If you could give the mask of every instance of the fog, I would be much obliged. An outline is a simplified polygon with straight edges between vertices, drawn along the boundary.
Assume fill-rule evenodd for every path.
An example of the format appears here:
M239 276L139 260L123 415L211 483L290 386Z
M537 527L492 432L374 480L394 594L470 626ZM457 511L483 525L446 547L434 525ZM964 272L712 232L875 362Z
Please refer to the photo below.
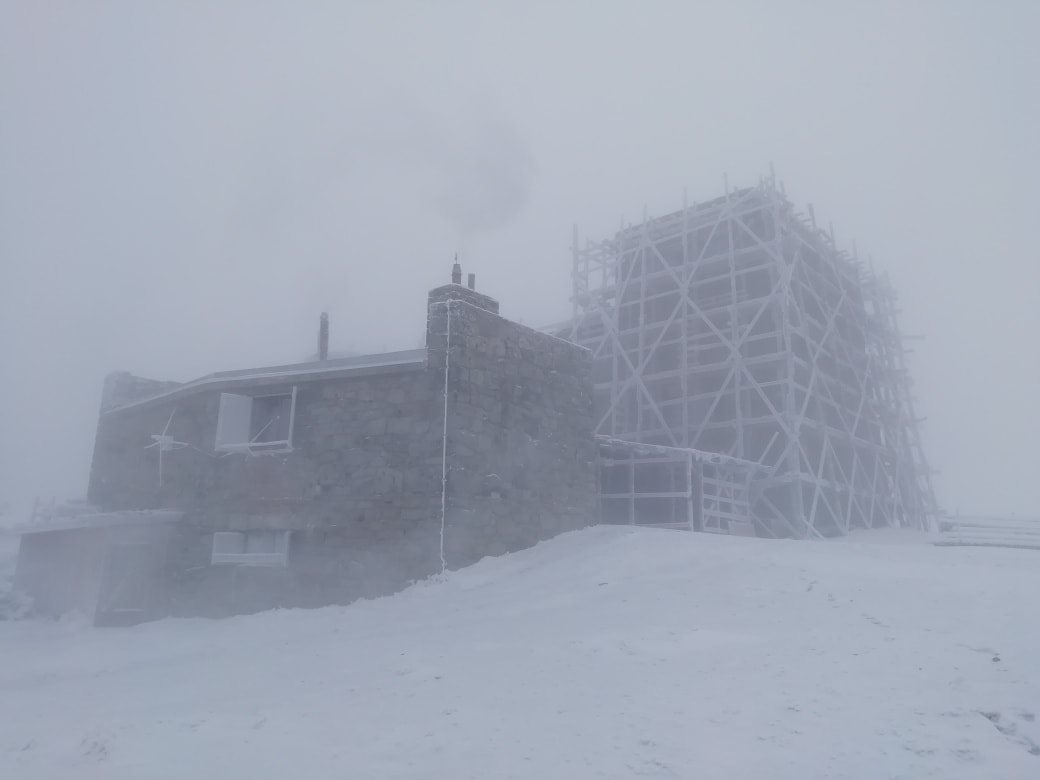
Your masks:
M36 496L84 494L103 376L115 368L154 378L186 380L210 371L298 360L314 352L319 311L330 312L333 350L409 349L422 343L426 290L446 281L454 253L508 316L538 326L568 316L571 225L592 238L608 237L622 223L679 209L683 201L719 196L724 185L749 186L773 166L795 203L813 202L817 218L889 273L901 295L903 332L918 335L910 363L940 504L964 512L1038 514L1040 264L1033 232L1040 205L1040 137L1036 93L1040 7L1033 3L392 3L2 3L0 15L0 338L5 394L0 417L0 499L19 504Z

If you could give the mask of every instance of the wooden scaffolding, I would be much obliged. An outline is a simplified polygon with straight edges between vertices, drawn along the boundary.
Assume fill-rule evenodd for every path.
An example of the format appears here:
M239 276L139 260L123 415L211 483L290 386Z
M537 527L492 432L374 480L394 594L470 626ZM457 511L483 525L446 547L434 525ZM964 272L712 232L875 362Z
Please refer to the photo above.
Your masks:
M750 485L763 468L757 464L726 456L692 449L634 442L597 435L599 510L600 521L607 524L623 524L740 535L754 535L750 512Z
M573 318L560 334L592 349L599 434L626 440L722 454L758 464L763 471L750 487L750 512L757 533L776 536L815 537L841 535L856 527L901 526L930 527L936 511L930 473L923 454L891 285L816 227L814 217L799 214L771 178L751 188L727 192L722 197L620 230L611 240L579 242L575 228L573 251Z

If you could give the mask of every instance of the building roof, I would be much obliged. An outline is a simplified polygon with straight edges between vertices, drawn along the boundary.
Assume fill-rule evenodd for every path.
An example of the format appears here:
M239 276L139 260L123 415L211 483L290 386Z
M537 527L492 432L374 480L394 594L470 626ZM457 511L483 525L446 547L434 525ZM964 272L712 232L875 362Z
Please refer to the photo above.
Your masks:
M184 512L176 510L125 510L110 512L92 512L63 515L55 515L12 527L7 532L13 535L26 535L56 531L93 528L104 528L116 526L147 525L178 522L182 519Z
M688 448L638 442L604 435L595 435L595 440L600 444L642 454L691 457L698 462L729 466L734 468L752 471L768 471L767 467L755 462L723 454Z
M298 382L311 381L347 375L360 375L420 367L425 364L427 354L425 348L275 366L216 372L176 386L157 394L145 397L104 410L106 414L186 395L201 389L228 389L275 384L287 381Z

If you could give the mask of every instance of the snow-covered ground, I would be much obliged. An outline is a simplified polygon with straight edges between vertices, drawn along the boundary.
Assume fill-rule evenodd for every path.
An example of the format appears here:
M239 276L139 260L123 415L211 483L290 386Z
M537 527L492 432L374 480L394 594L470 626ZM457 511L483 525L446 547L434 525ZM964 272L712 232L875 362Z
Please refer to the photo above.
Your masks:
M788 542L603 527L567 535L519 554L493 559L386 599L312 611L283 611L219 621L169 620L128 629L91 629L73 621L0 623L0 778L31 778L527 778L983 778L989 780L1040 779L1040 554L1026 550L935 548L911 536L901 545L888 534L833 543Z
M6 535L0 526L0 621L11 619L22 616L27 611L29 604L23 597L13 591L13 584L18 546L18 540L16 536Z

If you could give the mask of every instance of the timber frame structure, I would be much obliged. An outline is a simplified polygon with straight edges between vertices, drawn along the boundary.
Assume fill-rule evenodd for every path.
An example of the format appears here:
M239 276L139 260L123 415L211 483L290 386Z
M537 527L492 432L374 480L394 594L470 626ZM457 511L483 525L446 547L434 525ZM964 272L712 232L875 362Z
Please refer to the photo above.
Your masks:
M639 443L596 435L598 454L599 515L601 522L739 535L755 535L750 516L749 498L753 481L764 470L757 464L719 454L653 444Z
M598 434L636 442L717 453L757 464L763 471L753 480L748 500L755 531L761 535L806 538L842 535L854 527L902 526L931 528L936 510L929 469L922 451L892 285L856 257L836 248L832 235L817 229L811 207L808 217L799 214L771 176L750 188L727 192L722 197L620 230L612 239L579 244L575 227L573 251L573 319L556 332L593 350Z

